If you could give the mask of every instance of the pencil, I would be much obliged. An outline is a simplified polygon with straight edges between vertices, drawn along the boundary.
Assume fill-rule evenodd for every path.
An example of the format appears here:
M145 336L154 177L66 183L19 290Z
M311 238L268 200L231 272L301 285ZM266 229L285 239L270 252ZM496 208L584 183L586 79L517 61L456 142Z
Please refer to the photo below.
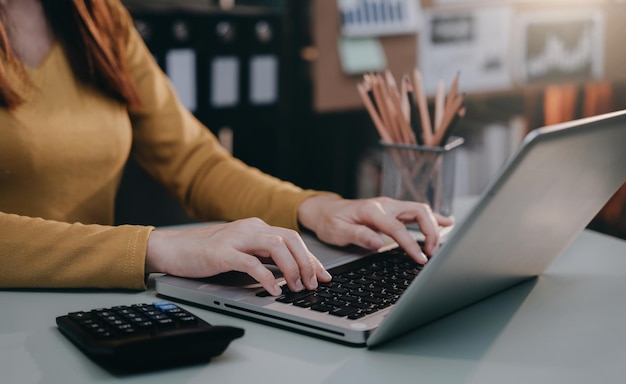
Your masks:
M389 134L373 104L370 98L368 87L371 84L367 84L357 83L357 89L360 96L382 140L387 143L392 143L393 141Z
M408 97L408 93L411 86L409 76L404 75L401 81L401 104L403 115L406 121L406 122L410 124L411 111L410 110L410 103Z
M446 133L449 128L451 122L458 111L461 107L464 100L464 95L458 95L452 102L451 106L448 111L446 115L442 120L441 127L435 134L433 140L433 146L439 145L443 145L442 140Z
M375 75L376 79L376 85L378 86L380 97L381 97L380 102L384 107L386 111L386 118L385 123L395 142L402 142L402 138L401 133L397 126L396 113L393 103L391 99L389 86L385 80L383 79L382 75L378 74L379 75Z
M451 105L453 100L456 98L458 90L458 86L459 82L460 72L457 72L452 84L448 95L446 99L446 104L445 109L449 109Z
M421 75L418 69L413 70L413 90L416 97L417 105L418 106L421 123L421 131L423 136L423 140L425 145L432 145L432 127L426 97L424 93Z
M411 124L411 103L409 100L409 90L411 89L411 85L410 80L408 76L404 75L401 81L401 106L403 114L403 128L408 139L408 143L412 145L417 145L417 140L414 129Z
M466 110L464 107L458 110L455 114L450 124L445 131L444 135L442 136L441 141L439 144L441 147L445 146L452 132L458 124L459 120L463 117L465 116Z
M385 98L382 92L378 77L376 74L372 74L369 78L376 104L379 110L381 119L386 131L391 139L389 142L394 142L394 137L392 129L389 125L390 123L390 119L386 102Z
M435 98L435 103L433 131L436 134L441 128L442 121L444 117L445 99L445 83L440 79L437 83Z
M404 101L406 98L406 83L401 83L401 89L399 90L395 80L390 71L386 71L386 82L387 80L390 109L397 134L400 143L409 144L415 144L416 141L409 124L408 108L404 105Z
M413 91L408 91L407 96L409 101L410 113L410 123L416 139L416 143L421 146L425 144L422 136L422 131L421 133L422 128L420 123L419 114L417 107L414 100Z

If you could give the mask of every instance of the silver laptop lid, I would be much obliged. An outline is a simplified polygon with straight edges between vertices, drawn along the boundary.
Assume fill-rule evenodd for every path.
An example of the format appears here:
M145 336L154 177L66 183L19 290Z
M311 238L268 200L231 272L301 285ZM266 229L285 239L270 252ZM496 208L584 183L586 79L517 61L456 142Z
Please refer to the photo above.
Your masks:
M626 179L626 110L543 128L530 133L499 174L485 190L478 204L462 223L458 223L437 255L429 262L368 341L368 346L373 346L529 278L541 274L584 228Z

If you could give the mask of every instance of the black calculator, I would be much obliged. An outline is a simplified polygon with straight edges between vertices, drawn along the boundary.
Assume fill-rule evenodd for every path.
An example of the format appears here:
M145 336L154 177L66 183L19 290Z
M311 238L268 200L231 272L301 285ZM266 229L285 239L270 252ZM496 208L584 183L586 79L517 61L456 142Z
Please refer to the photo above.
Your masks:
M107 368L128 371L157 369L205 362L222 353L229 345L232 340L242 337L244 333L243 329L231 326L212 325L175 304L165 301L161 301L148 304L138 304L73 312L55 318L60 331L93 360Z

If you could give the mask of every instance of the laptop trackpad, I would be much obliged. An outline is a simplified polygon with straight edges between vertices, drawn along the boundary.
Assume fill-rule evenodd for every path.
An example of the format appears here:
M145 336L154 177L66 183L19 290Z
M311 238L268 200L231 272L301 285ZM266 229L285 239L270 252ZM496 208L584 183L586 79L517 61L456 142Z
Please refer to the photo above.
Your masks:
M237 287L249 289L260 288L262 287L258 281L249 275L243 272L234 271L230 271L206 278L196 279L203 282L203 283L227 287ZM272 265L265 265L274 275L278 279L282 279L282 274L276 266Z

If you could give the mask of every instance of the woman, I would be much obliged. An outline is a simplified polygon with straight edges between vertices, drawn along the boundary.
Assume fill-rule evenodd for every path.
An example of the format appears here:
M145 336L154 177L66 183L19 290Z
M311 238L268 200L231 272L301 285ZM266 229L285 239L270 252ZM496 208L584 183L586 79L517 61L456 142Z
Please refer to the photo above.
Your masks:
M145 275L154 271L189 277L204 277L232 270L243 271L258 280L272 295L281 294L274 276L262 263L273 262L282 270L290 290L315 289L319 281L328 281L332 278L305 246L297 231L300 227L312 230L322 241L337 245L353 244L374 249L382 246L381 232L393 237L417 262L426 262L426 256L405 229L405 223L417 222L426 236L425 253L432 254L437 246L437 225L451 225L451 219L435 216L426 205L380 198L348 201L333 194L301 189L246 166L223 150L214 137L180 103L132 25L132 19L118 0L0 0L1 19L0 114L0 287L85 287L145 289ZM139 163L183 202L189 213L200 220L228 220L225 224L180 231L166 231L147 226L112 226L113 204L123 167L131 151Z

